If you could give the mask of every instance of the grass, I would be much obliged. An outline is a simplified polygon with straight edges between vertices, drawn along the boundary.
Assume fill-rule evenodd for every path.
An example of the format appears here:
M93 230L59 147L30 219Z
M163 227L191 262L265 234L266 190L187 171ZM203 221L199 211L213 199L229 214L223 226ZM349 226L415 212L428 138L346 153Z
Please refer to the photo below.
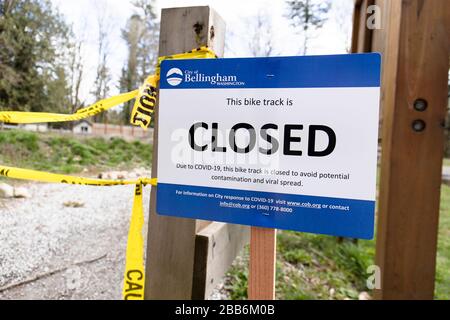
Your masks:
M7 166L12 166L31 169L48 171L67 174L80 172L86 168L94 168L101 169L114 167L115 169L150 165L152 156L152 149L150 145L143 143L139 141L129 142L119 138L106 139L102 138L78 138L71 136L64 136L49 134L40 134L17 130L0 131L0 163Z
M364 241L360 240L357 244L347 240L342 243L338 243L335 237L283 231L279 231L278 235L277 262L277 276L276 287L277 299L284 300L327 299L358 299L359 294L364 291L371 293L366 287L367 276L366 271L368 267L374 264L375 250L375 241ZM450 299L450 187L443 184L441 196L440 223L437 259L436 286L435 299ZM232 266L227 275L226 288L233 300L247 299L248 255L248 247L241 258Z
M285 300L338 299L357 299L360 292L367 291L365 285L367 277L365 272L369 266L373 265L374 247L372 241L362 241L357 245L349 241L338 244L337 239L333 237L300 233L287 231L278 231L276 299ZM243 258L231 268L228 274L226 286L230 293L231 298L238 300L247 298L248 249L246 249Z
M442 300L450 300L450 186L444 185L442 186L441 197L440 220L439 227L438 250L437 258L436 283L435 298Z

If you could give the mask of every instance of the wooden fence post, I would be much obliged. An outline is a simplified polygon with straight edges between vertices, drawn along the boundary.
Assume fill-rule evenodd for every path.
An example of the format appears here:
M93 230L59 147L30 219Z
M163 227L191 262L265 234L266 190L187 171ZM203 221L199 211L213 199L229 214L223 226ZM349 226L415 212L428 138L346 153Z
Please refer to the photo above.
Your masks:
M158 216L156 212L156 188L152 188L151 197L148 238L146 266L146 284L145 299L191 299L192 294L195 244L197 225L196 220ZM194 7L163 9L161 19L159 56L163 56L185 52L206 45L214 50L218 56L223 56L225 33L225 23L218 14L207 6ZM155 121L152 177L157 177L158 119L158 112L156 107Z
M376 2L389 10L383 11L385 44L377 46L383 48L384 69L382 82L383 110L383 145L378 220L376 264L381 268L381 290L376 290L376 299L432 299L434 292L435 270L442 164L444 143L444 133L443 124L446 112L449 59L449 44L450 2L446 0L425 1L421 0L378 1Z

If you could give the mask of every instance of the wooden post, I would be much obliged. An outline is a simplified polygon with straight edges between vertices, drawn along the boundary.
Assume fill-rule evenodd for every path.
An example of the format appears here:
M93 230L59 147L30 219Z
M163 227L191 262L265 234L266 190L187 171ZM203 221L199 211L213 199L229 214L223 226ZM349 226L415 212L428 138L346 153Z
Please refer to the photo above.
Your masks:
M270 229L251 227L250 254L249 281L248 296L249 300L275 300L275 287L276 265L276 229Z
M196 234L195 257L193 280L192 299L197 300L203 300L208 298L214 289L223 279L229 268L245 245L249 243L250 227L215 222L207 226Z
M146 299L191 299L193 276L195 242L197 226L195 220L158 216L156 212L156 188L152 188L150 210L146 267L146 286L145 295ZM160 34L160 46L159 55L163 56L185 52L206 45L214 50L218 56L223 56L225 32L225 23L219 15L207 6L201 7L174 8L162 10ZM158 139L158 113L156 108L155 120L152 177L157 177Z
M450 0L409 0L387 1L388 12L383 12L383 17L386 21L386 42L384 46L383 103L383 143L378 223L376 264L381 268L381 290L376 290L376 298L381 299L432 299L434 292L435 270L441 179L444 139L443 123L446 113L449 60ZM418 99L423 99L426 103L417 103Z

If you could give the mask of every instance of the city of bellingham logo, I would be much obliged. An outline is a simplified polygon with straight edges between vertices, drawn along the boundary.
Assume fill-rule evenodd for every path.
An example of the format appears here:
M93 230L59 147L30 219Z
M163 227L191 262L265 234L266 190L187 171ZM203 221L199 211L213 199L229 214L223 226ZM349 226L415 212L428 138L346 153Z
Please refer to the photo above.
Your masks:
M181 84L183 80L183 73L180 69L176 68L173 68L169 70L166 77L169 84L169 85L173 86L177 86Z

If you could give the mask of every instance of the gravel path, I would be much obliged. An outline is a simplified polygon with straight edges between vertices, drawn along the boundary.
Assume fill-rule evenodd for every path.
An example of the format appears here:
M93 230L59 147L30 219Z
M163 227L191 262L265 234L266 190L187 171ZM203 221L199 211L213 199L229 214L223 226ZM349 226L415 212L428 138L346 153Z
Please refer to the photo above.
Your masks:
M134 186L103 187L67 186L48 184L28 184L24 186L30 191L32 199L0 199L0 299L121 299L122 279L127 236L133 198ZM148 212L150 188L146 188L144 202L144 212ZM79 208L66 207L67 202L84 205ZM27 280L31 282L5 290L3 289Z

